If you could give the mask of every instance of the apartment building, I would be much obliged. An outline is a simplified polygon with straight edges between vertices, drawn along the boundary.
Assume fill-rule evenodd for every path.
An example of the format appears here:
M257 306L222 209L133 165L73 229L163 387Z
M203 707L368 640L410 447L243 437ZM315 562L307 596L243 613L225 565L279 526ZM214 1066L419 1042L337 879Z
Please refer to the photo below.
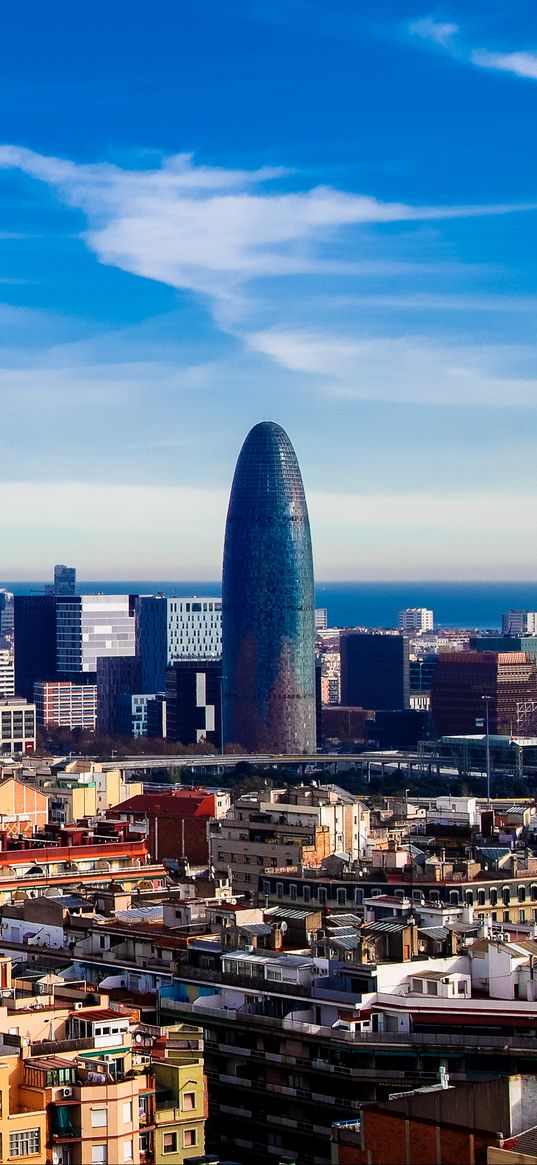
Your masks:
M208 1143L244 1165L254 1160L264 1165L276 1157L303 1165L329 1165L333 1121L358 1120L363 1104L387 1101L392 1093L438 1083L440 1070L456 1072L458 1080L472 1079L477 1072L536 1072L537 1064L534 1002L471 997L471 962L468 953L396 963L363 964L351 947L357 920L341 916L339 958L325 958L316 939L308 952L268 949L262 924L247 925L250 943L229 942L192 938L178 975L159 992L160 1023L167 1017L204 1024L209 1093Z
M35 771L34 782L48 795L50 807L50 820L61 825L69 825L86 818L93 818L106 812L109 808L143 792L143 782L127 782L120 769L105 767L102 763L83 759L77 759L54 767L54 771Z
M15 683L14 660L13 650L10 648L0 648L0 696L15 696Z
M34 703L30 703L18 696L0 697L0 752L4 755L34 753L36 745L36 708Z
M202 1032L198 1026L175 1024L168 1029L141 1023L139 1010L128 1003L114 1004L106 993L49 971L45 975L29 970L25 977L14 975L10 958L0 958L0 1161L22 1160L38 1165L152 1165L165 1160L181 1165L204 1153L207 1099L203 1060L204 1049Z
M234 893L244 895L247 900L256 900L259 887L259 875L262 870L291 867L299 864L315 866L331 854L344 853L355 858L366 853L369 819L369 811L358 799L335 786L301 786L290 789L275 789L250 792L238 798L222 819L209 823L209 861L218 874L230 873Z

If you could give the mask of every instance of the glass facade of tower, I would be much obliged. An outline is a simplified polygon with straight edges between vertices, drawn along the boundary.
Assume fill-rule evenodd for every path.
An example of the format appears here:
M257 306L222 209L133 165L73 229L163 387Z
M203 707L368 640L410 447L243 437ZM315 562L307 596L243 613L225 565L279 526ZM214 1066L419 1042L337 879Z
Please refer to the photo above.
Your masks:
M315 752L316 743L315 722L315 631L313 569L310 528L302 480L295 452L285 431L271 421L256 425L246 438L237 463L230 498L225 535L222 602L224 725L224 738L253 752L267 751L286 754Z

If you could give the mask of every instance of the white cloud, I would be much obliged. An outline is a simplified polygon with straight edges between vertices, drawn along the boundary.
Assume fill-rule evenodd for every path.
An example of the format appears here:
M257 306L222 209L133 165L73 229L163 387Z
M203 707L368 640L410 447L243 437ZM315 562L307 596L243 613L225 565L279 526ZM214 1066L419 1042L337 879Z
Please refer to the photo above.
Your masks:
M66 204L82 209L89 221L85 241L101 262L180 288L189 289L225 299L235 296L241 283L257 276L285 276L308 273L345 271L345 263L326 255L326 245L345 227L464 218L536 208L518 205L464 206L415 206L398 202L383 202L369 195L348 193L325 187L283 193L266 185L283 172L276 170L244 171L195 166L188 154L168 158L159 170L124 171L112 164L83 165L52 157L45 157L27 149L7 145L0 148L0 168L15 168L53 186Z
M334 396L405 403L470 405L530 408L537 408L537 377L522 371L528 364L535 363L535 353L526 349L499 345L479 348L442 346L420 338L345 339L338 336L322 336L295 331L268 330L250 334L248 341L252 349L269 356L288 369L320 378L322 390Z
M525 51L518 51L506 53L491 52L484 50L476 50L471 53L471 62L483 68L493 69L510 73L523 78L537 80L537 53Z
M410 35L422 41L443 49L454 58L462 62L484 68L509 73L525 79L537 80L537 52L525 50L505 52L489 50L485 48L470 48L458 34L461 30L458 25L451 23L441 23L430 16L417 21L409 22L406 27Z
M416 21L410 22L408 26L410 33L422 39L431 41L436 44L445 47L458 32L458 25L452 23L440 22L430 17Z

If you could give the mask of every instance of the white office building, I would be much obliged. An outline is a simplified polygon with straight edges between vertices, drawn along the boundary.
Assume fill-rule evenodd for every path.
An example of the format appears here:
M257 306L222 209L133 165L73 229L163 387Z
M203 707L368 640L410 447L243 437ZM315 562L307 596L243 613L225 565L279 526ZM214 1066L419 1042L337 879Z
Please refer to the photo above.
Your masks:
M176 661L187 659L203 660L220 658L222 649L221 616L221 598L213 596L186 596L176 597L154 596L140 596L137 604L136 627L136 650L140 660L141 676L141 690L147 693L163 691L166 686L166 668Z
M419 634L432 631L434 627L434 618L432 610L425 608L409 608L399 612L398 625L400 631L411 634Z
M104 657L133 656L135 652L135 632L134 601L130 595L111 595L98 594L80 596L58 597L56 601L56 658L58 676L67 677L82 673L96 673L98 658Z

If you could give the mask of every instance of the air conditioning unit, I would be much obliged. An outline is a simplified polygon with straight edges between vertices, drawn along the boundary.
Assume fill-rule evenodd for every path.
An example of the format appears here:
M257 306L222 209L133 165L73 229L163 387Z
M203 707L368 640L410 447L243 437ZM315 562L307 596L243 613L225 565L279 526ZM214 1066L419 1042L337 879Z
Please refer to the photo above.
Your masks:
M70 1087L65 1087L61 1090L62 1092L63 1097L67 1098L68 1097L72 1097L73 1093L73 1089Z
M74 1008L75 1010L79 1010L83 1008L84 1006L83 1002L82 1002L79 1001L74 1003Z

